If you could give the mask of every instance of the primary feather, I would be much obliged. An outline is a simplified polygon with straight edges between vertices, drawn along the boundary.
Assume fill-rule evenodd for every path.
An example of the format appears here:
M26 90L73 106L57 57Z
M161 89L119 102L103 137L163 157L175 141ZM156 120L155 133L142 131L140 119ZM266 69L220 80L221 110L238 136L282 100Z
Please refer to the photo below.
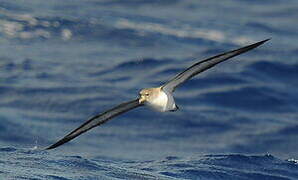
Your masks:
M166 83L162 86L162 89L168 92L173 92L175 89L177 87L183 83L187 80L200 73L216 65L217 64L227 60L235 56L239 55L255 48L259 46L269 40L270 39L266 39L266 40L261 41L241 48L220 54L196 63L177 75L172 79Z

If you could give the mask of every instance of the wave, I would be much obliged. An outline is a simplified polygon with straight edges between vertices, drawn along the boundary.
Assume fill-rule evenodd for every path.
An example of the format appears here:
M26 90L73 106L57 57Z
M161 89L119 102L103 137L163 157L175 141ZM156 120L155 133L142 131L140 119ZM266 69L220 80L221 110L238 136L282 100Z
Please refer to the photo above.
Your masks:
M298 164L292 158L286 161L277 158L271 155L245 155L235 154L219 155L213 154L194 157L185 157L169 156L159 160L152 160L142 161L113 158L100 156L86 159L80 156L58 156L54 153L37 150L35 151L10 147L0 148L0 153L3 157L0 162L3 166L1 174L6 174L6 177L19 177L28 178L33 177L40 178L69 179L74 179L80 177L84 177L84 179L107 179L111 178L130 179L222 179L220 180L230 179L294 179L298 178ZM24 173L25 170L32 172L29 174Z

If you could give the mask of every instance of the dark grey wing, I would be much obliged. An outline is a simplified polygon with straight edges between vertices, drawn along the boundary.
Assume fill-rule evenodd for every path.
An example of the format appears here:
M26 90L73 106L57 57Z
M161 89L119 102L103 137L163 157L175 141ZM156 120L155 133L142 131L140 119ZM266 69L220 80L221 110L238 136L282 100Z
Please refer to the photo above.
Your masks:
M242 48L223 53L207 59L201 61L193 65L182 72L166 83L162 86L163 90L167 91L168 92L173 92L177 86L178 86L187 80L200 73L216 65L217 64L226 60L233 57L246 52L259 46L269 40L270 39L268 39L243 47Z
M73 139L83 133L89 130L106 122L112 118L123 113L135 108L144 105L139 103L139 99L137 99L135 100L123 103L109 110L102 113L91 118L79 127L54 144L46 148L46 150L53 149Z

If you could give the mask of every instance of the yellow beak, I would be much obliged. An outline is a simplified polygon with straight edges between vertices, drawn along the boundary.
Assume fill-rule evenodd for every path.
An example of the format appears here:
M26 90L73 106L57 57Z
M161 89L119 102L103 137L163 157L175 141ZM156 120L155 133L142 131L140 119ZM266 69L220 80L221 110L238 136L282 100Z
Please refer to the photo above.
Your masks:
M144 96L141 96L139 99L139 103L141 104L145 102L146 100Z

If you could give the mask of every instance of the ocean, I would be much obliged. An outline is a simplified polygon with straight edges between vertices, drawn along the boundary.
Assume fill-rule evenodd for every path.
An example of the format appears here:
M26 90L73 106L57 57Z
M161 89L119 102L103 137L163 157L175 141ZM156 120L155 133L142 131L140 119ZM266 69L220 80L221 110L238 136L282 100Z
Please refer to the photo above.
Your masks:
M244 0L238 1L226 0L222 1L170 0L97 0L73 1L1 0L0 6L0 179L49 180L96 179L159 179L248 180L254 179L271 180L298 180L298 115L297 111L298 101L297 91L298 85L298 25L298 1L290 0L252 1ZM175 91L175 100L180 109L175 112L160 113L146 107L138 108L113 119L102 126L97 127L66 144L53 150L45 151L44 148L52 144L91 117L123 102L137 98L139 91L144 88L159 86L197 61L268 38L272 39L260 47L220 64L188 81Z

